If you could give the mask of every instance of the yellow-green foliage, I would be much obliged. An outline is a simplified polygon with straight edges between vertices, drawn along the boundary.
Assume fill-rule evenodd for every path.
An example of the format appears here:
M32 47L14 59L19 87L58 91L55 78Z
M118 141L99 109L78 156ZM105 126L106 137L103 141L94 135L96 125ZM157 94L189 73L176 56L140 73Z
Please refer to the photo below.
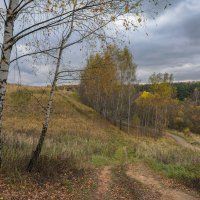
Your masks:
M114 121L119 121L122 116L127 112L127 102L133 97L134 93L134 88L132 84L135 81L136 77L135 73L136 67L131 54L127 48L123 49L122 50L115 46L109 46L100 54L91 55L87 62L87 64L81 78L80 87L79 93L82 101L88 105L92 107L97 111L102 114L107 118Z

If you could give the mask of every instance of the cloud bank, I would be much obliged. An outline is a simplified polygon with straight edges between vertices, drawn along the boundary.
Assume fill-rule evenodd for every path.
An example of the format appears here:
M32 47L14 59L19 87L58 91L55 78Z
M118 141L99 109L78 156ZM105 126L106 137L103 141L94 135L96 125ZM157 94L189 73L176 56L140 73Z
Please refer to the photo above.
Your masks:
M172 6L160 13L158 17L154 20L149 20L146 25L146 26L134 32L128 32L126 37L130 40L130 44L127 44L134 56L135 61L138 66L138 79L142 82L147 82L150 75L154 72L164 72L173 73L176 81L200 80L200 11L200 1L192 0L172 0ZM30 57L28 60L17 63L20 68L22 84L35 85L44 85L48 83L48 72L54 67L47 64L39 63L35 63ZM84 67L88 51L80 51L80 46L76 45L64 54L66 58L63 62L64 65L74 66L80 68ZM10 72L9 78L9 82L19 82L19 73L17 72L18 66L13 65ZM123 31L125 30L119 27L119 30ZM23 49L22 45L21 49Z

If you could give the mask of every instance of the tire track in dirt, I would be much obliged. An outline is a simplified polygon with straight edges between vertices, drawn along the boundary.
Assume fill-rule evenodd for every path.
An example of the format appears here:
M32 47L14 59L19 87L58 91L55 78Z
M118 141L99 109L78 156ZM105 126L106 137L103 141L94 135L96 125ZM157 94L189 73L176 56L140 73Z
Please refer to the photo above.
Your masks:
M160 193L161 195L160 199L163 200L196 200L200 199L200 197L194 197L192 193L191 195L188 191L187 193L182 191L180 188L175 188L177 189L172 188L173 184L168 182L155 173L142 163L138 163L136 164L128 167L127 173L126 171L127 176L131 178L140 182L146 186Z
M100 171L98 179L98 189L95 195L94 200L102 200L106 199L106 197L108 193L110 184L111 184L111 167L109 166L104 167L101 171Z

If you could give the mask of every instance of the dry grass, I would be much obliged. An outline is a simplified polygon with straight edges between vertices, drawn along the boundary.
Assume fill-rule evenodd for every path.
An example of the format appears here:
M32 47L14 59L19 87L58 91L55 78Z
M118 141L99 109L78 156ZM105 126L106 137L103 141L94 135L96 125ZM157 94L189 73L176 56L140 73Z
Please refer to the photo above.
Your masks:
M190 187L200 190L200 152L188 149L177 145L172 140L163 138L153 142L150 140L146 141L146 140L138 142L134 148L134 154L137 158L145 160L154 170L159 171L170 178L173 178L178 180Z
M92 109L80 103L77 96L72 93L67 94L62 91L58 91L55 96L54 107L47 136L41 157L47 162L46 165L54 161L67 161L69 166L74 165L75 168L87 168L95 157L101 156L110 157L115 152L115 148L112 144L114 134L120 135L120 131L106 121ZM5 143L4 148L4 158L3 171L13 172L23 169L27 163L27 160L36 144L42 127L43 113L42 109L35 100L36 96L44 106L47 103L48 91L44 93L42 89L25 87L20 89L29 95L30 90L35 97L31 97L28 101L19 100L19 95L14 95L20 91L15 87L8 87L7 102L5 109L4 122ZM23 104L16 106L18 101ZM52 171L56 170L52 166Z
M82 104L75 93L62 91L57 91L55 97L54 106L47 137L45 143L36 171L50 176L58 174L67 169L75 169L79 170L108 165L123 164L129 162L133 162L137 159L142 159L147 161L157 170L161 171L168 176L179 179L183 179L191 183L194 180L200 180L199 174L200 157L199 153L184 149L175 144L173 140L165 138L160 138L156 139L144 137L137 137L132 135L128 135L113 126L92 109ZM44 115L43 110L37 102L36 97L43 105L47 104L49 89L42 88L28 87L17 88L17 86L9 86L6 101L4 120L4 131L5 135L4 154L4 161L2 171L4 174L15 175L23 172L30 156L36 144L42 127L42 123ZM23 93L35 95L28 98L20 98L17 94L20 89Z

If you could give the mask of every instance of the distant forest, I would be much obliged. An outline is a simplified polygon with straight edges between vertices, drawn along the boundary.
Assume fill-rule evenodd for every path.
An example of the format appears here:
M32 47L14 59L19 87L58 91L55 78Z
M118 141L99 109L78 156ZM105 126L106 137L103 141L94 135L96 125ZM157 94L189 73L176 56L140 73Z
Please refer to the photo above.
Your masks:
M195 81L197 82L174 82L173 81L172 86L175 90L175 96L178 100L182 101L189 98L191 99L192 98L195 91L195 89L196 89L200 90L200 81ZM137 85L137 91L140 92L146 91L149 92L151 91L151 84L141 84ZM57 87L62 90L63 89L69 90L69 91L73 90L77 90L79 86L77 85L62 85Z
M195 90L196 89L200 90L200 81L196 81L198 82L182 82L172 83L172 85L175 90L176 95L175 95L179 100L183 101L185 99L192 98L193 94L194 94ZM151 90L151 84L144 84L136 86L138 87L138 91L143 92L143 91L147 91L150 92Z

